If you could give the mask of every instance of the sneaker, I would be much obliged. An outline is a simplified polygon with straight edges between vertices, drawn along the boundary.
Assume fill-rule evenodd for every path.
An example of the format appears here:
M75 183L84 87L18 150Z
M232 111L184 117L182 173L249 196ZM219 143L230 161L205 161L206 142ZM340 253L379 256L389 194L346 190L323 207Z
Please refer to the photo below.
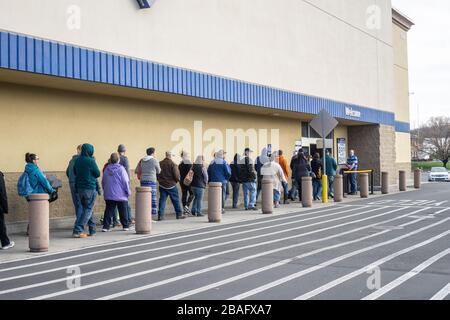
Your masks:
M284 200L284 205L289 205L290 203L288 200Z
M0 249L4 250L7 250L13 248L15 246L15 242L11 241L10 244L5 246Z
M158 216L158 217L157 221L161 221L165 220L165 218L161 216Z
M130 228L123 228L123 231L130 231Z
M107 232L111 232L111 230L109 229L102 229L102 232L106 233Z
M82 233L80 234L73 234L73 238L87 238L87 234Z
M177 219L186 219L186 217L182 215L178 216L177 215Z
M95 237L96 235L96 233L92 233L88 234L88 237Z
M253 207L251 208L249 209L255 211L259 210L255 207Z
M188 206L184 206L184 214L187 215L191 213L189 207Z
M200 213L196 214L197 217L204 217L204 214Z

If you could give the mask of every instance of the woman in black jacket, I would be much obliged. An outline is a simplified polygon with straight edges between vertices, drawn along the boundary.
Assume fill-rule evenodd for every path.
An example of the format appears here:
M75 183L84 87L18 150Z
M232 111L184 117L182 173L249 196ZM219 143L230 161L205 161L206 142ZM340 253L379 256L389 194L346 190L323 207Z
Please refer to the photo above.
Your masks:
M178 167L180 172L180 183L182 194L181 200L182 202L184 213L186 215L190 214L190 210L189 208L194 198L194 195L191 186L184 185L184 180L193 166L192 162L191 162L189 153L183 151L181 154L182 160Z
M311 167L312 171L314 174L312 184L313 182L313 198L316 202L316 200L320 200L320 194L322 190L322 181L323 165L321 159L320 161L320 156L317 152L313 157L313 159L311 163Z
M300 201L302 200L302 178L310 176L311 168L309 162L303 152L299 152L295 163L293 166L293 175L298 185Z
M7 235L7 233L4 215L8 213L8 204L7 199L6 188L4 178L4 176L2 172L0 172L0 232L1 248L2 250L6 250L11 248L14 247L15 243L10 241Z

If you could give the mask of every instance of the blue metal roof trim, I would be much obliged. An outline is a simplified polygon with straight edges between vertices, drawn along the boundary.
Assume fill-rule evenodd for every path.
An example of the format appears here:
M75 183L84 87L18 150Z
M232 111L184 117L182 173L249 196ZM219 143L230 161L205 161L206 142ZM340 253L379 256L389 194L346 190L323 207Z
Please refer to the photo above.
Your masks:
M310 114L317 114L323 107L333 116L338 118L362 122L395 126L397 132L410 132L409 123L397 122L393 113L312 96L232 79L127 57L95 50L82 48L72 45L4 32L0 32L0 68L70 78L134 88L184 95L201 98L262 107L285 111L298 112ZM360 118L352 117L346 114L346 106L362 113Z
M404 122L395 121L395 128L396 132L403 133L410 133L411 131L410 127L410 123Z

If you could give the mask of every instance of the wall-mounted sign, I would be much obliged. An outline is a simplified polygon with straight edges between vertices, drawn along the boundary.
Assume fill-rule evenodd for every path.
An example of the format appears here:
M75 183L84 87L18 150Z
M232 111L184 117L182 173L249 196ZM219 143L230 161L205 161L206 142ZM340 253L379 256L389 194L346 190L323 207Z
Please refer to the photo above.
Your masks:
M346 139L344 138L338 138L337 141L337 155L338 165L345 165L347 162L347 152Z
M353 108L349 107L345 107L345 112L346 116L357 118L361 118L362 115L360 111L354 110Z
M151 7L155 1L156 0L137 0L137 1L139 5L140 9L147 9Z

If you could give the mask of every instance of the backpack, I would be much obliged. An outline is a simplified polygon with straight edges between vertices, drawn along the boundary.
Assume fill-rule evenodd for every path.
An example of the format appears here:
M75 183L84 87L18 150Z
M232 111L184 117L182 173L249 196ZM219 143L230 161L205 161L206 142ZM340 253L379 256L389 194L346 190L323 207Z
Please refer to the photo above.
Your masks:
M188 187L192 184L193 178L194 176L193 165L187 174L184 180L183 179L183 184Z
M30 183L29 176L25 171L19 178L17 186L18 190L18 195L22 197L27 197L33 193L33 189Z

